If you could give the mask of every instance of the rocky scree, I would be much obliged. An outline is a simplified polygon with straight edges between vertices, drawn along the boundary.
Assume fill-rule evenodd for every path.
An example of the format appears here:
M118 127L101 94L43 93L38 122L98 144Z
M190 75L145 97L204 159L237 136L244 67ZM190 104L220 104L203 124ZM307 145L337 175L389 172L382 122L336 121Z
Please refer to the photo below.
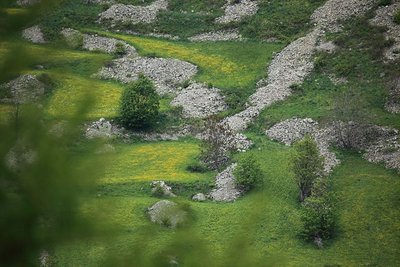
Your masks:
M120 52L117 50L122 49L121 54L126 57L133 57L138 55L135 48L127 43L113 38L109 38L96 35L83 34L83 49L91 51L100 51L111 54Z
M87 126L85 133L86 138L90 139L97 138L111 138L120 137L129 138L129 135L125 133L124 129L118 127L111 122L103 118L102 118L97 121L92 122L91 124Z
M238 30L234 29L235 30L225 30L213 32L209 32L196 35L188 38L189 41L196 42L207 42L226 41L237 40L241 40L243 39Z
M36 26L33 26L24 30L23 29L22 36L23 38L33 43L39 43L37 44L46 43L44 36L39 25L34 25Z
M0 90L4 92L8 92L8 96L0 100L6 103L15 103L19 104L28 103L34 102L40 99L45 93L45 84L39 81L35 76L31 75L22 75L17 78L7 83L0 85Z
M40 2L40 0L18 0L17 3L17 5L24 7L26 7L31 6Z
M235 200L240 196L241 192L237 189L234 176L233 173L237 165L238 164L232 164L226 169L220 173L216 176L216 188L211 191L208 196L211 200L217 201L230 202Z
M308 75L314 69L313 57L318 44L324 37L326 30L337 30L341 22L353 16L359 16L365 13L372 8L377 1L375 0L367 0L363 1L355 0L328 0L324 5L316 10L311 17L315 24L314 29L307 35L296 40L290 44L277 55L272 61L268 69L268 79L262 81L254 94L250 96L246 109L225 119L232 129L236 131L241 131L247 128L250 123L254 120L264 108L278 101L284 100L291 95L291 91L290 87L297 84L301 84Z
M158 0L147 6L139 6L119 4L112 5L109 9L105 11L100 14L98 22L101 23L108 22L112 24L110 25L115 27L116 23L126 23L128 22L132 24L145 23L151 23L156 19L157 15L160 10L166 10L168 6L168 1L164 0Z
M335 154L329 151L329 147L333 145L339 147L348 146L359 151L364 151L363 157L371 162L383 162L388 168L392 168L400 170L400 146L398 142L398 131L390 128L373 125L365 125L352 122L343 122L337 121L332 123L325 127L319 127L318 123L308 118L304 119L292 118L276 124L266 131L266 135L272 139L285 143L286 145L290 145L297 141L302 139L307 134L312 135L316 142L321 155L325 160L324 169L328 174L340 161L336 158Z
M226 24L231 22L235 22L240 21L245 17L251 16L255 14L258 10L258 5L257 1L243 0L241 0L237 3L230 3L235 1L227 1L224 12L225 12L223 16L217 18L216 21L217 23Z
M390 47L385 50L384 54L385 58L388 62L396 60L400 58L400 25L394 22L394 14L400 10L400 3L398 2L391 5L379 7L376 11L376 16L369 22L373 25L387 28L387 31L385 32L385 36L387 40L393 40L394 44Z
M171 103L172 106L183 106L183 116L187 118L206 118L210 116L218 113L227 109L227 106L224 100L224 97L220 95L220 90L216 88L208 88L206 85L198 83L193 83L186 88L182 89L173 100Z
M192 78L197 72L197 66L187 62L176 59L154 58L136 57L138 58L122 58L114 60L109 64L103 67L97 75L98 76L104 79L115 79L124 83L136 81L140 73L142 73L149 78L154 81L158 93L162 95L171 93L175 93L179 84Z
M154 181L150 184L151 186L151 190L152 194L157 194L158 196L171 197L176 197L176 195L172 192L172 188L165 183L165 181Z
M400 77L398 77L393 83L392 87L389 93L388 99L385 105L386 110L392 113L400 114Z

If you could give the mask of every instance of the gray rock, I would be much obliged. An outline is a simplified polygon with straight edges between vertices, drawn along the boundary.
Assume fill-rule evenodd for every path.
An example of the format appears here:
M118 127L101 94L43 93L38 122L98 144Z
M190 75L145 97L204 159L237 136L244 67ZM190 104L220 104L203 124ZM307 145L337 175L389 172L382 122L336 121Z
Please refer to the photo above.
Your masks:
M394 44L390 47L385 49L384 54L386 61L390 62L396 60L400 57L400 25L394 22L394 16L396 12L400 9L400 3L397 1L391 5L379 7L376 11L376 16L369 22L373 25L383 27L387 29L385 33L386 39L394 40Z
M241 0L239 1L241 2L232 4L228 0L228 4L225 6L224 15L216 19L216 22L225 24L227 23L240 21L245 17L251 16L255 14L258 10L258 5L257 1L245 0Z
M232 164L226 169L220 173L216 176L216 188L211 191L209 195L209 197L215 201L222 202L228 202L235 201L241 194L241 193L237 187L236 188L235 179L233 173L237 165L238 164Z
M168 1L164 0L158 0L147 6L139 6L119 4L112 5L110 8L103 12L99 16L99 23L105 22L118 23L124 23L129 22L133 24L144 23L149 23L153 22L156 18L159 11L167 9Z
M34 25L36 26L33 26L24 30L23 29L22 36L23 38L32 42L33 43L46 43L44 36L39 25Z
M176 59L152 58L136 57L138 58L122 58L111 61L112 63L102 68L97 75L105 79L115 79L125 83L136 81L140 73L142 73L154 81L157 90L159 94L164 94L173 93L177 90L178 84L190 79L197 73L197 67L190 63Z
M108 121L103 118L100 119L100 120L92 122L87 128L85 134L86 138L90 139L97 138L107 138L122 137L125 135L122 133L123 129L120 129L109 121Z
M132 57L137 56L137 54L136 49L132 46L123 41L121 41L117 39L99 36L95 35L85 34L83 36L83 49L85 49L91 51L99 51L107 53L112 54L117 52L120 46L124 49L124 53L122 56L128 57Z
M176 203L168 200L161 200L149 208L148 209L148 214L152 222L158 224L166 226L171 228L175 228L184 224L188 219L188 213L180 208Z
M213 32L209 32L196 35L188 38L190 41L195 42L207 42L212 41L210 42L221 41L241 40L243 39L238 30L234 29L235 30L226 30Z
M206 197L203 193L198 193L192 196L192 200L195 201L201 202L206 201L207 198Z
M216 88L208 88L206 85L198 83L194 83L189 86L178 93L171 103L172 106L183 106L183 116L187 118L205 118L218 113L227 109L227 106L224 101L224 97L220 95L220 90Z
M316 48L317 51L322 52L328 53L330 54L335 52L337 48L337 46L331 41L327 41L329 42L321 42Z
M172 192L172 188L169 186L163 181L153 181L151 184L151 192L154 194L161 194L161 196L170 197L176 197L176 195Z
M0 85L0 90L6 90L10 92L10 98L0 100L3 102L17 103L21 104L25 103L29 103L37 101L44 95L45 91L45 85L41 82L34 76L29 74L27 75L22 75L15 79L7 83Z

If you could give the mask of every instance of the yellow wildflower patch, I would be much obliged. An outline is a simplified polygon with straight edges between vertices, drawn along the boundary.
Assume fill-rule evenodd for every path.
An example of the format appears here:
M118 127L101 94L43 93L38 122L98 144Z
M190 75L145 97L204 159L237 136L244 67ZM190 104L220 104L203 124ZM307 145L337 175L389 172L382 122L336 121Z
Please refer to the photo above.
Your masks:
M186 170L186 166L195 159L199 152L198 145L193 143L177 142L159 142L155 143L138 144L127 146L119 146L116 153L110 156L108 160L109 164L104 177L100 182L107 183L119 183L137 181L165 180L170 181L195 180L205 178L207 174L192 173Z

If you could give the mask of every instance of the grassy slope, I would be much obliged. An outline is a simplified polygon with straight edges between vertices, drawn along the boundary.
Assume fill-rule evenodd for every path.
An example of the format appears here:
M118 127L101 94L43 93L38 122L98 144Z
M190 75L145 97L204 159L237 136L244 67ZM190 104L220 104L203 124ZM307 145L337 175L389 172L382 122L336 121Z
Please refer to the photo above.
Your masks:
M265 190L257 194L251 194L232 204L204 203L190 203L196 219L193 226L191 235L200 237L207 245L211 258L217 263L229 253L229 246L239 238L251 242L251 257L265 259L273 255L279 259L279 265L292 266L316 266L331 265L358 266L363 265L396 266L399 262L397 245L400 240L398 232L400 225L396 219L400 214L399 209L393 209L399 202L398 195L400 182L396 174L383 168L360 159L358 155L348 154L341 155L343 164L336 169L332 177L333 190L337 193L339 226L335 239L323 250L317 250L311 245L303 243L296 236L301 226L295 188L292 175L288 169L287 164L292 149L261 138L258 142L258 149L247 153L254 153L266 173ZM117 253L134 255L139 252L133 249L141 242L141 229L145 229L144 234L152 236L144 243L148 255L165 246L173 237L175 232L161 227L152 227L147 230L148 225L144 209L158 200L149 196L148 185L144 189L132 192L121 187L111 195L104 194L88 202L88 209L95 219L115 228L114 238L101 241L80 244L60 250L58 255L62 265L66 264L95 266L102 257ZM124 175L120 175L118 168L112 167L106 176L119 177L125 182ZM174 143L161 143L156 145L174 146ZM174 173L176 169L166 170L165 174ZM182 158L180 163L184 165L188 158ZM103 209L100 214L96 212L96 207ZM180 182L190 181L188 177ZM160 152L160 159L165 154ZM116 178L111 179L116 182Z

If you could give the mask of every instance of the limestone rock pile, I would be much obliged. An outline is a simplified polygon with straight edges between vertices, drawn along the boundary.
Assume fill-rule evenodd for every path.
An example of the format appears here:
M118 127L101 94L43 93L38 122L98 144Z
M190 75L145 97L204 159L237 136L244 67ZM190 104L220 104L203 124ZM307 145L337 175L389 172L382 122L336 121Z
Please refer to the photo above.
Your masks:
M220 112L227 109L227 105L225 103L224 98L220 93L219 89L215 88L208 88L206 85L198 83L192 83L191 85L179 92L175 99L171 103L172 106L183 106L183 116L187 118L205 118Z
M394 22L394 15L400 8L400 2L398 2L388 6L383 6L377 9L376 16L369 22L373 25L385 27L387 28L385 35L386 39L390 39L394 40L394 44L391 47L387 48L384 54L385 58L389 61L397 60L400 56L400 25Z
M226 169L220 173L216 176L216 188L211 191L209 195L209 197L215 201L221 201L230 202L235 200L240 196L241 192L236 188L235 179L233 173L237 165L236 164L232 164Z
M39 25L34 25L36 26L33 26L22 31L22 37L27 40L33 42L31 43L36 43L40 44L42 43L46 43L44 36Z
M130 57L133 56L137 56L137 53L135 48L125 42L112 38L104 37L96 35L83 34L83 49L85 49L91 51L100 51L111 54L117 52L119 48L118 46L122 46L120 47L123 48L124 52L124 56Z
M45 85L41 82L33 75L22 75L17 78L7 83L0 85L0 90L4 90L9 92L9 96L1 100L2 102L15 103L21 103L19 104L35 102L40 99L44 95L45 91Z
M112 124L111 122L106 120L102 117L100 120L92 122L87 128L85 134L85 135L88 139L99 138L105 138L122 137L124 136L123 131L124 130L117 127L117 126Z
M242 40L242 37L237 29L233 30L226 30L213 32L209 32L196 35L189 38L188 39L193 42L208 42L223 41L238 40Z
M245 17L251 16L255 14L258 10L258 5L257 1L245 0L240 0L240 2L238 3L233 3L231 4L229 0L228 3L225 7L225 14L222 16L216 19L217 24L218 23L228 23L238 21L240 21Z
M168 0L158 0L147 6L138 6L121 4L117 4L113 5L108 9L99 15L99 22L111 22L112 24L119 23L124 23L128 22L133 24L144 23L149 23L153 22L156 18L160 10L165 10L168 6Z
M125 83L136 81L140 73L142 73L154 81L157 90L159 94L163 94L174 93L177 89L177 85L192 78L197 72L197 67L193 64L176 59L153 58L136 57L138 58L122 58L111 61L112 63L103 67L98 74L101 78L108 79L115 79Z

